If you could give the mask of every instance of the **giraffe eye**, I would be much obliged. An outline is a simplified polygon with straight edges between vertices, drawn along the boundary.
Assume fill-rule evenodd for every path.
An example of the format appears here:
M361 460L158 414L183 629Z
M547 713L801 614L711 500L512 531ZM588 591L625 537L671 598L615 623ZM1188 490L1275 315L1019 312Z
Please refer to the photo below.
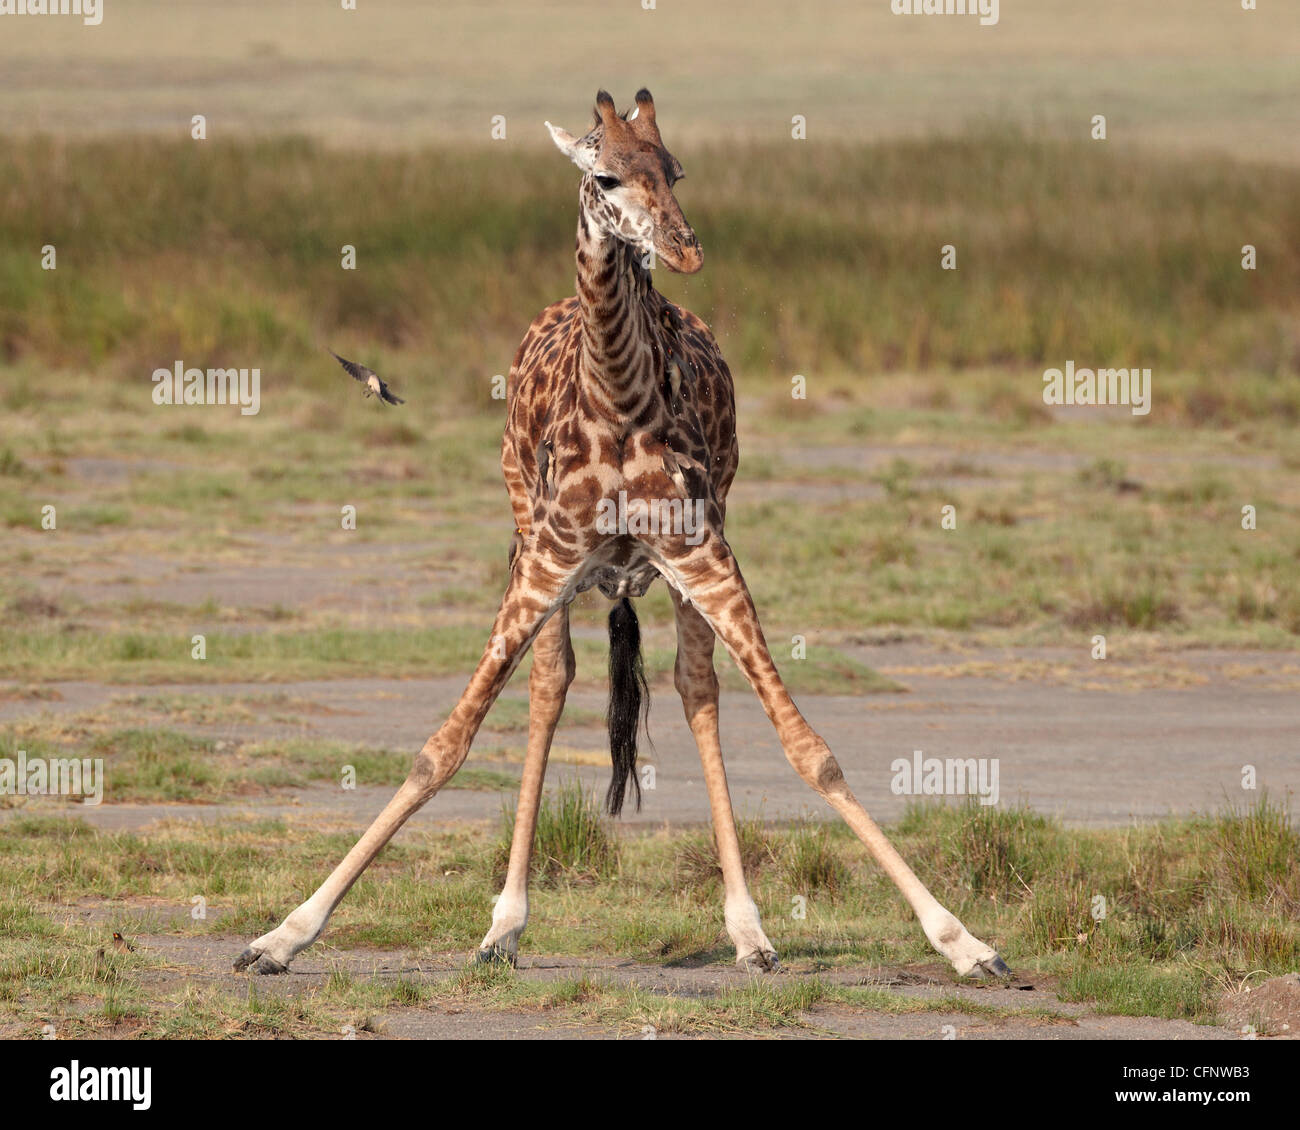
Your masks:
M597 174L595 179L599 187L605 191L609 191L619 187L620 181L615 177L603 174Z

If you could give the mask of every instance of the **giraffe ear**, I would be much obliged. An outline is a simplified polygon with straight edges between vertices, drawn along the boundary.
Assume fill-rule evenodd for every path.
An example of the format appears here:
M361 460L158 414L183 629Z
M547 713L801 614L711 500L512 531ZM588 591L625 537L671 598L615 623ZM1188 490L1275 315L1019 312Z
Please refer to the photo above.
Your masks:
M572 160L574 164L585 172L589 172L594 166L597 153L585 138L576 138L565 129L553 126L548 120L545 124L557 148Z
M643 117L650 124L655 124L655 109L653 99L648 89L642 88L637 93L635 97L636 103L636 115Z

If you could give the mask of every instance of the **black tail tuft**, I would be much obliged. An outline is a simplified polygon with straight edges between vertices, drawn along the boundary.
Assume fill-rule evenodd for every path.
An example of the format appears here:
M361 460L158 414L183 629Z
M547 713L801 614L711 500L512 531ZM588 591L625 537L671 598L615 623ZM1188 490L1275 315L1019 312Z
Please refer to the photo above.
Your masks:
M629 781L635 793L637 811L641 805L641 791L636 769L638 731L649 709L649 691L644 674L638 618L630 600L622 598L611 609L608 620L610 648L609 666L610 694L607 716L613 774L606 798L606 809L612 815L620 815Z

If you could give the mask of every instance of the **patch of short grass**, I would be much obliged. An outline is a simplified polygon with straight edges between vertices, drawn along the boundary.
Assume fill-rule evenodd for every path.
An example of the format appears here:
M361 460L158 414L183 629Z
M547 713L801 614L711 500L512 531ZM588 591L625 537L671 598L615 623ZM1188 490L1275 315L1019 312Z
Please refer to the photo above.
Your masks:
M131 978L155 959L149 937L160 932L209 934L237 953L247 939L275 925L315 887L354 842L358 829L321 831L309 821L233 821L214 827L175 822L140 833L100 833L65 817L21 814L0 822L0 934L21 944L0 948L0 1020L32 1026L45 1014L87 1033L132 1029L241 1036L328 1030L457 991L491 1007L527 1007L676 1031L756 1030L804 1021L811 997L852 1007L905 1008L885 986L858 990L754 987L704 1001L588 982L562 987L525 986L507 970L468 971L455 987L379 989L340 981L302 1014L194 1000L185 1021L139 999ZM890 833L900 850L940 900L1025 976L1053 978L1063 999L1086 1002L1099 1011L1211 1022L1224 987L1250 976L1286 973L1300 961L1291 816L1285 804L1265 798L1250 807L1129 828L1076 830L1022 809L987 811L980 805L915 806ZM697 832L626 832L599 814L595 797L570 784L548 797L539 831L538 874L522 953L615 957L674 966L729 966L735 958L723 925L720 885ZM939 965L902 899L846 831L801 823L748 826L748 879L769 936L800 983L824 970ZM382 852L338 909L320 946L348 950L366 947L469 956L486 930L508 846L509 817L500 828L406 829ZM138 939L137 954L97 975L94 953L114 927ZM71 905L114 907L112 922L83 935L67 925ZM82 998L105 1004L93 1021L67 1019ZM207 902L207 919L189 917L196 894Z
M576 781L570 781L543 795L538 811L531 865L533 873L546 881L568 880L593 881L610 877L618 867L618 846L605 825L596 796ZM494 872L504 874L516 821L516 809L512 806L505 809L503 815L504 828L496 850Z

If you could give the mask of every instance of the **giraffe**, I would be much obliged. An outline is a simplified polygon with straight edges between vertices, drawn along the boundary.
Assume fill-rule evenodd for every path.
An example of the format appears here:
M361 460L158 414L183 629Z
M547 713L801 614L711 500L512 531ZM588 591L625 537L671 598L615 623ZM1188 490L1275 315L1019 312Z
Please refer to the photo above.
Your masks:
M710 331L697 316L660 296L651 283L650 263L690 275L703 267L702 248L673 194L683 168L662 144L652 96L642 88L631 111L619 115L608 92L597 92L593 126L580 138L546 122L553 142L582 172L576 245L576 295L549 306L530 324L510 371L501 463L516 526L507 586L481 659L448 719L426 742L392 800L318 889L276 928L249 944L234 968L277 974L320 935L332 911L382 847L461 768L482 720L529 648L533 649L528 737L506 879L477 957L514 963L528 916L528 872L548 753L575 669L567 608L577 594L594 586L611 599L611 742L614 770L606 807L618 814L629 785L640 801L635 769L635 737L640 697L636 616L631 601L661 576L670 588L678 636L674 680L701 758L723 879L724 921L741 968L769 972L779 964L745 880L719 737L714 641L719 639L755 691L795 772L848 823L911 906L927 939L961 976L1009 975L1006 964L935 899L855 798L830 750L797 709L773 662L750 594L723 531L727 495L738 465L732 376ZM617 497L623 521L611 522L611 503Z

